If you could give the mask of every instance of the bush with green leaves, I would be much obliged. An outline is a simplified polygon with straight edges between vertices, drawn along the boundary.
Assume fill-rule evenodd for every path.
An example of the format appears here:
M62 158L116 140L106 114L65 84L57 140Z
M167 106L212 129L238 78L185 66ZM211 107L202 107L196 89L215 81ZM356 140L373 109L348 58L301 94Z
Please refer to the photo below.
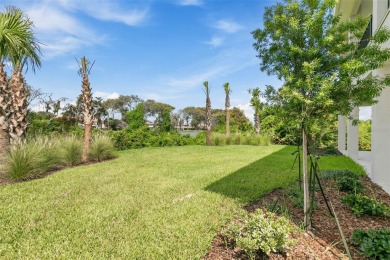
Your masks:
M59 140L60 144L60 156L62 163L66 165L67 166L74 166L81 163L82 161L83 141L81 138L74 135L70 135Z
M211 138L212 144L212 145L217 146L222 146L226 144L226 135L221 133L213 133Z
M6 171L9 178L17 181L31 179L39 177L50 170L56 168L59 164L59 158L57 154L58 144L46 137L41 137L21 142L11 147L6 163Z
M359 250L364 253L365 256L371 259L390 259L390 229L378 229L376 230L370 230L366 231L362 230L355 230L352 236L351 241L359 246Z
M336 181L337 188L341 191L343 191L351 193L362 193L364 190L362 182L358 173L347 170L329 170L327 171L323 171L322 174L325 178L332 179Z
M388 207L384 204L377 200L361 194L349 194L342 198L342 202L347 205L351 207L355 215L359 217L363 215L380 216L390 216L390 208Z
M227 227L223 229L222 233L226 238L234 240L237 245L252 259L255 259L256 254L260 250L267 254L271 252L282 252L292 246L296 242L290 237L293 229L288 219L284 217L277 217L273 212L265 212L259 209L252 213L248 213L242 210L238 215Z
M115 157L114 153L115 149L112 140L108 136L102 135L97 135L93 138L89 153L89 158L94 161L101 161L113 158Z

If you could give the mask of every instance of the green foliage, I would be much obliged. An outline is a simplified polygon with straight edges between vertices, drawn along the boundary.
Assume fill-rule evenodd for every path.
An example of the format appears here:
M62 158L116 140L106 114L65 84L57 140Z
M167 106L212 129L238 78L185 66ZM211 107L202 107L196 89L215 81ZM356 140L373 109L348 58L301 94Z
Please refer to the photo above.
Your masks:
M359 123L359 150L366 151L371 151L371 120L367 120L367 121L360 120Z
M192 138L190 135L181 135L175 131L165 132L161 132L157 129L153 130L150 129L146 126L140 128L130 132L126 130L111 132L110 135L113 141L115 148L119 150L134 149L146 147L154 147L177 146L197 144L198 140L200 143L199 137Z
M359 41L350 41L350 39L361 39L369 21L369 17L361 17L345 22L340 22L340 17L334 15L335 1L286 1L266 8L263 19L264 23L263 27L252 32L255 41L254 46L260 59L260 67L262 71L275 76L285 83L277 90L271 86L267 86L265 96L269 103L278 108L277 113L284 119L288 125L299 129L303 125L310 139L315 141L312 146L318 145L322 137L323 130L334 121L337 114L348 115L353 108L364 103L373 104L389 80L388 75L362 77L368 72L381 67L390 57L390 49L381 47L382 42L390 39L390 33L388 29L384 28L379 29L372 38L369 45L364 48L359 48Z
M359 246L360 251L364 253L365 256L371 259L382 259L380 260L390 259L390 229L379 229L377 230L370 230L366 231L362 230L355 230L352 236L351 241Z
M125 120L126 118L127 125L128 123L127 129L131 131L138 129L145 126L145 112L144 103L140 103L132 110L126 113Z
M83 140L79 137L74 135L70 135L70 136L65 137L60 140L60 156L62 163L66 165L67 166L74 166L80 164L82 160L83 144Z
M114 152L114 148L112 140L108 136L102 135L95 135L93 139L90 147L89 154L89 158L92 160L101 162L99 161L110 159L115 157Z
M221 133L213 133L211 138L212 144L212 145L217 146L221 146L226 144L226 135Z
M347 205L351 207L355 215L359 217L366 214L366 215L377 216L389 216L390 214L390 208L385 205L377 200L361 194L349 194L342 198L342 202Z
M161 114L156 120L157 122L156 121L157 130L160 132L164 132L166 133L172 131L172 124L171 120L170 113L168 110L164 110Z
M77 121L75 118L65 117L56 117L58 118L44 119L33 119L30 124L28 130L28 136L33 137L43 135L50 136L54 132L62 134L75 134L82 135L83 129L77 125Z
M216 146L227 145L246 145L263 146L267 146L271 144L271 141L269 136L265 135L258 135L246 133L235 133L231 134L229 138L226 138L226 135L221 133L213 133L212 136L212 144Z
M303 189L302 189L297 185L293 185L291 186L290 186L287 192L292 204L296 207L300 208L304 208L304 194Z
M325 178L331 178L335 180L336 182L337 188L341 191L343 191L351 193L362 193L364 190L362 182L360 178L360 174L347 170L332 170L330 171L326 171L322 172Z
M57 155L57 151L58 147L57 143L50 141L47 137L42 137L22 142L11 147L8 157L6 161L6 171L8 176L13 180L17 181L31 179L39 177L43 174L50 170L55 168L59 162L59 158Z
M258 209L253 213L240 212L239 216L221 232L228 238L234 240L239 247L246 252L250 259L254 259L259 249L268 255L271 252L282 252L293 245L295 241L291 239L290 235L293 229L287 218L283 217L277 217L273 212L264 212L260 209Z

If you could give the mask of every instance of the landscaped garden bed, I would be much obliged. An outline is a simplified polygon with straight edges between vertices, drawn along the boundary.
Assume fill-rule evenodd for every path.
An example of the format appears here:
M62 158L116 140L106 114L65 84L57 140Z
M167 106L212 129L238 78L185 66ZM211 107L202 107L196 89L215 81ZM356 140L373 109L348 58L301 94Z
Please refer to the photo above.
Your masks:
M330 214L323 197L319 190L315 192L315 207L312 224L313 229L308 232L303 232L303 209L298 205L293 193L300 189L297 183L289 187L276 189L264 196L259 200L245 207L248 212L253 212L258 209L272 211L291 220L295 226L295 230L291 235L291 239L296 239L296 245L283 253L271 253L267 255L259 251L255 259L348 259L344 249L343 243L335 220ZM377 247L383 250L388 250L388 229L390 226L390 216L374 216L363 214L360 216L354 212L350 206L342 202L344 197L349 193L345 191L340 191L336 181L328 178L322 180L322 184L325 188L326 196L333 205L349 247L353 259L364 259L367 257L360 251L356 241L351 241L355 230L372 230L387 229L374 238L382 244ZM249 259L244 251L239 248L234 241L225 239L227 238L220 231L213 240L211 249L207 254L206 259ZM378 202L382 202L385 208L390 207L390 195L385 192L382 188L375 184L366 176L360 177L364 194L367 198L373 198L375 202L374 208L378 210ZM373 251L372 254L381 254L375 247L366 249ZM366 243L363 247L371 246L371 241ZM383 257L377 259L386 259L387 255ZM365 202L364 208L370 203Z

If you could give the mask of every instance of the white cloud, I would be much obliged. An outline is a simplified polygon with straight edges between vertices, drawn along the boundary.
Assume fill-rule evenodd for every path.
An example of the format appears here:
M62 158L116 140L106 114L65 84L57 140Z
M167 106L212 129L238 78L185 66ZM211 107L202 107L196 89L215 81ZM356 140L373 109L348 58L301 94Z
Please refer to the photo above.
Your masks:
M103 98L103 100L111 99L115 99L119 97L120 95L116 92L108 93L110 92L95 91L97 92L93 93L93 96L98 97L99 97Z
M237 23L233 21L224 20L220 20L216 22L216 24L212 27L214 27L225 32L230 33L234 33L243 28L242 27L242 26Z
M203 43L213 46L214 47L222 46L221 45L223 44L224 40L222 37L213 37L210 41L206 42Z
M61 55L70 54L84 47L96 44L101 44L105 41L104 36L99 35L91 29L84 25L77 19L60 8L46 4L47 5L32 6L26 10L27 15L33 20L36 28L37 37L42 44L41 47L45 58L49 58Z
M372 118L372 107L370 106L366 106L368 107L359 107L359 119L362 120L371 120Z
M254 121L254 110L250 105L250 103L245 103L247 104L240 104L234 107L237 107L242 110L243 110L244 113L247 118L253 123Z
M203 1L201 0L180 0L177 2L179 5L186 6L199 6L203 4Z

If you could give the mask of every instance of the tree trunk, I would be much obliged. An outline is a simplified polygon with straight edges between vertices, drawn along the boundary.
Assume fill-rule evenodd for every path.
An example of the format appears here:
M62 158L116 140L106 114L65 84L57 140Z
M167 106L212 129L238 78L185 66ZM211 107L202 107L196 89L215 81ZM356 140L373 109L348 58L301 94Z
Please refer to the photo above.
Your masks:
M21 73L21 69L16 67L9 82L10 86L12 99L12 106L13 112L10 121L10 125L9 132L11 144L15 144L20 142L25 138L28 125L27 118L27 96L26 96L24 79Z
M307 158L308 156L307 135L305 130L303 126L302 130L303 154L303 181L304 201L304 225L305 229L310 230L311 228L311 222L309 209L310 207L309 191L308 180L308 171Z
M229 93L228 91L226 94L225 102L225 106L226 120L225 119L226 123L226 137L228 138L230 135L230 108L229 110L230 106L230 102Z
M88 161L88 158L89 150L92 140L92 121L93 117L92 112L92 94L87 74L83 74L82 91L83 106L84 124L84 139L83 154L82 158L84 162Z
M11 95L9 85L7 81L7 76L4 70L4 64L0 63L0 148L0 174L3 178L3 173L5 162L10 147L9 132L8 134L9 128L9 119L12 113L11 102Z
M206 99L206 144L207 146L211 146L212 145L211 140L211 102L208 96Z
M84 142L82 160L85 162L87 162L89 157L89 151L92 140L92 125L91 123L89 124L84 124Z
M259 135L260 133L260 120L259 113L257 109L255 109L254 122L255 120L254 124L255 122L255 131L256 135Z
M8 153L10 146L10 142L8 132L7 130L4 130L0 128L0 148L1 146L0 153L0 179L4 179L5 177L5 169L6 161L8 154Z

